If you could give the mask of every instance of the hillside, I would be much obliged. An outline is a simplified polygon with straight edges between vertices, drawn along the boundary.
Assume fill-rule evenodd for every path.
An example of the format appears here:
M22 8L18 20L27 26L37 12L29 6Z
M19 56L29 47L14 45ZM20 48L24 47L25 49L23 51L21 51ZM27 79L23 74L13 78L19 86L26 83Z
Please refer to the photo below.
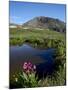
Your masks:
M51 17L38 16L40 17L36 17L28 21L21 26L23 27L34 28L47 29L48 29L60 32L66 32L66 28L65 23L59 20L60 19L49 18Z

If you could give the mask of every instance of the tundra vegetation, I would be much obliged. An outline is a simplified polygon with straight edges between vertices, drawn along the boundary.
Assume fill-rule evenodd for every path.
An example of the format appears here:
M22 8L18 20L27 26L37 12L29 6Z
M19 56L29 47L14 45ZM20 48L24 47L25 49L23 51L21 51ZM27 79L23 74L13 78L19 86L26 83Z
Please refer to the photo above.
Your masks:
M41 30L37 29L30 29L10 28L10 37L9 35L10 39L10 46L15 45L24 45L22 44L26 43L36 48L43 49L51 48L55 48L55 52L53 57L54 57L55 68L54 72L50 75L47 75L44 77L41 78L43 79L39 79L38 75L36 75L36 66L29 62L24 62L24 64L22 68L22 70L20 70L16 73L10 77L10 88L21 88L36 87L42 87L46 86L44 87L51 86L57 86L66 85L66 46L65 42L66 44L65 38L66 40L65 33L58 32L51 30L48 29L44 30L46 29Z

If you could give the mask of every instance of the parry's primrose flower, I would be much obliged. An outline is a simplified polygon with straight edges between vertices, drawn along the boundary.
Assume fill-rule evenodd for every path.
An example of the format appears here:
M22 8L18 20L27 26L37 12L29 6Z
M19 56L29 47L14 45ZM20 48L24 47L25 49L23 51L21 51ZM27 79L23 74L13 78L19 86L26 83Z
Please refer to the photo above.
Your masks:
M34 65L30 62L25 62L23 65L23 69L26 73L30 73L36 70L36 66Z
M27 68L28 63L26 61L23 66L23 69L26 70Z

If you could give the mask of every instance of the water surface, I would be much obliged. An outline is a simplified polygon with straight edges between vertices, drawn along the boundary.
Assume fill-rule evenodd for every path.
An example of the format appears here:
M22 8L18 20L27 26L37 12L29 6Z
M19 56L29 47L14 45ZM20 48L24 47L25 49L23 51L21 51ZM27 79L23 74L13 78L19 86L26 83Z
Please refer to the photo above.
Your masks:
M25 61L29 61L36 65L37 67L37 71L40 73L47 72L51 73L53 71L54 65L54 58L53 60L54 49L52 48L40 50L41 49L34 48L29 45L25 44L21 45L23 46L11 46L10 49L10 73L12 73L19 69L21 66L22 68L22 66Z

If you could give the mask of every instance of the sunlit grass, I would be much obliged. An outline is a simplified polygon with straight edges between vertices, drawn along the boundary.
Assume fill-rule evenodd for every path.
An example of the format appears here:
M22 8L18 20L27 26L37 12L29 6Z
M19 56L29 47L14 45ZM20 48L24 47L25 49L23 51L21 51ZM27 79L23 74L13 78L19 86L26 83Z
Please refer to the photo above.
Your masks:
M44 42L44 39L48 39L46 40L51 39L59 40L59 39L65 42L65 34L51 30L46 29L48 30L39 30L33 29L29 30L31 29L26 30L22 29L10 29L10 33L9 31L10 35L10 45L17 45L15 44L19 45L20 43L20 45L26 42L27 41L29 41L29 43L34 44L36 40L38 43L39 41L39 45L41 41L42 42ZM44 43L42 43L42 44L43 44ZM36 45L36 44L35 43L35 45Z

